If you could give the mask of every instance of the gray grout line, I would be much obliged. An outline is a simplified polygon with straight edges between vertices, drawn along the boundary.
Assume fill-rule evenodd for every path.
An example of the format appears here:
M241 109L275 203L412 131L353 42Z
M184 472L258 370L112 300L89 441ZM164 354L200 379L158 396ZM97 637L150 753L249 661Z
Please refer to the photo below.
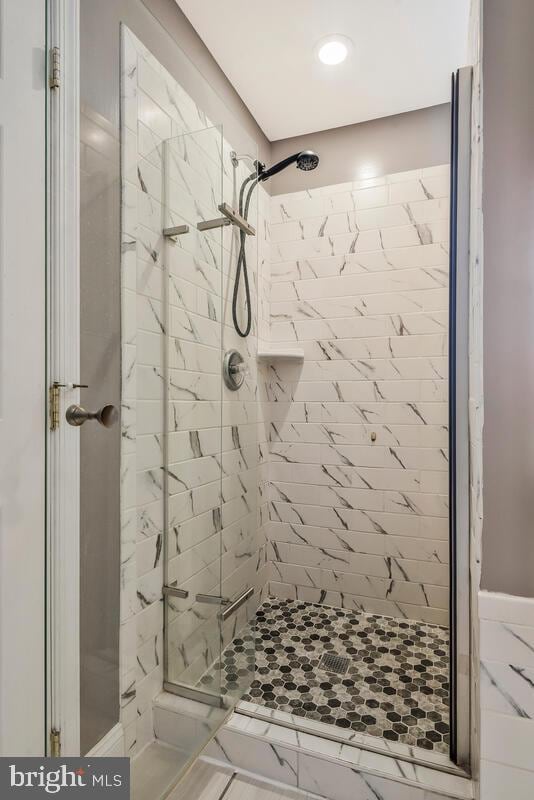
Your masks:
M227 794L230 788L238 774L237 772L233 772L228 782L223 791L219 797L218 800L223 800Z

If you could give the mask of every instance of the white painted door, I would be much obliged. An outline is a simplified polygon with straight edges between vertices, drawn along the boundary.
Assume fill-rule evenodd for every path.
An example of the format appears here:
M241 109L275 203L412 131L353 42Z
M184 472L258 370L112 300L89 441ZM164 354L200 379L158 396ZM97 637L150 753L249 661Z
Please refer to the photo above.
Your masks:
M46 421L45 358L45 200L46 182L45 139L46 65L45 31L46 0L0 0L0 755L43 755L45 744L45 450Z

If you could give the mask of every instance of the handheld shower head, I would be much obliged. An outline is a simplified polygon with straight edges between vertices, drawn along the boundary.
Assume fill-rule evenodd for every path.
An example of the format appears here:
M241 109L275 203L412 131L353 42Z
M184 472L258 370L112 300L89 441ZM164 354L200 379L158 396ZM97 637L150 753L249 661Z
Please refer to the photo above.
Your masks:
M314 151L301 151L284 159L267 169L262 163L257 162L258 176L258 181L265 181L292 164L296 163L297 168L306 171L312 170L316 168L319 162L319 157Z
M286 158L266 170L265 164L258 161L254 162L255 171L245 178L241 186L239 194L239 213L247 220L250 200L253 192L258 183L267 180L290 165L296 163L297 168L306 171L315 169L319 162L319 157L314 151L301 151ZM232 302L232 316L235 329L239 336L244 338L249 335L252 325L251 301L245 247L246 237L244 231L241 231L239 252L237 260L236 274ZM246 322L243 328L238 318L238 297L241 278L243 279L246 302ZM232 152L231 156L234 167L238 164L240 159L244 157Z
M309 171L314 169L318 166L319 162L319 156L313 151L303 151L298 155L297 162L297 167L304 171Z

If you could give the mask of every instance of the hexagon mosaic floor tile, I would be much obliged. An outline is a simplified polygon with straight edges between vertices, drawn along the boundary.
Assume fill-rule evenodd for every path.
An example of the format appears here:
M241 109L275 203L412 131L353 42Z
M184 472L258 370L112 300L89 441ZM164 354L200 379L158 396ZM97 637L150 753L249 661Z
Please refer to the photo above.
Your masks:
M270 599L257 611L254 679L243 699L313 720L415 746L446 753L449 748L449 662L448 630L442 627L287 600ZM223 652L221 682L235 693L245 667L244 660L251 657L250 643L238 638Z

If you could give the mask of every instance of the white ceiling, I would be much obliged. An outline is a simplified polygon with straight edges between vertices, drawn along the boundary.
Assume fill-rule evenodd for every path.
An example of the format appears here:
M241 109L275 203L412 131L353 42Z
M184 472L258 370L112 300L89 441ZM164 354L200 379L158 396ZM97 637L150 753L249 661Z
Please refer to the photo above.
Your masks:
M450 99L450 72L466 63L469 0L176 0L270 140L275 140L345 125L443 103ZM314 50L319 39L335 33L350 37L354 44L353 52L342 65L328 67L318 62Z

